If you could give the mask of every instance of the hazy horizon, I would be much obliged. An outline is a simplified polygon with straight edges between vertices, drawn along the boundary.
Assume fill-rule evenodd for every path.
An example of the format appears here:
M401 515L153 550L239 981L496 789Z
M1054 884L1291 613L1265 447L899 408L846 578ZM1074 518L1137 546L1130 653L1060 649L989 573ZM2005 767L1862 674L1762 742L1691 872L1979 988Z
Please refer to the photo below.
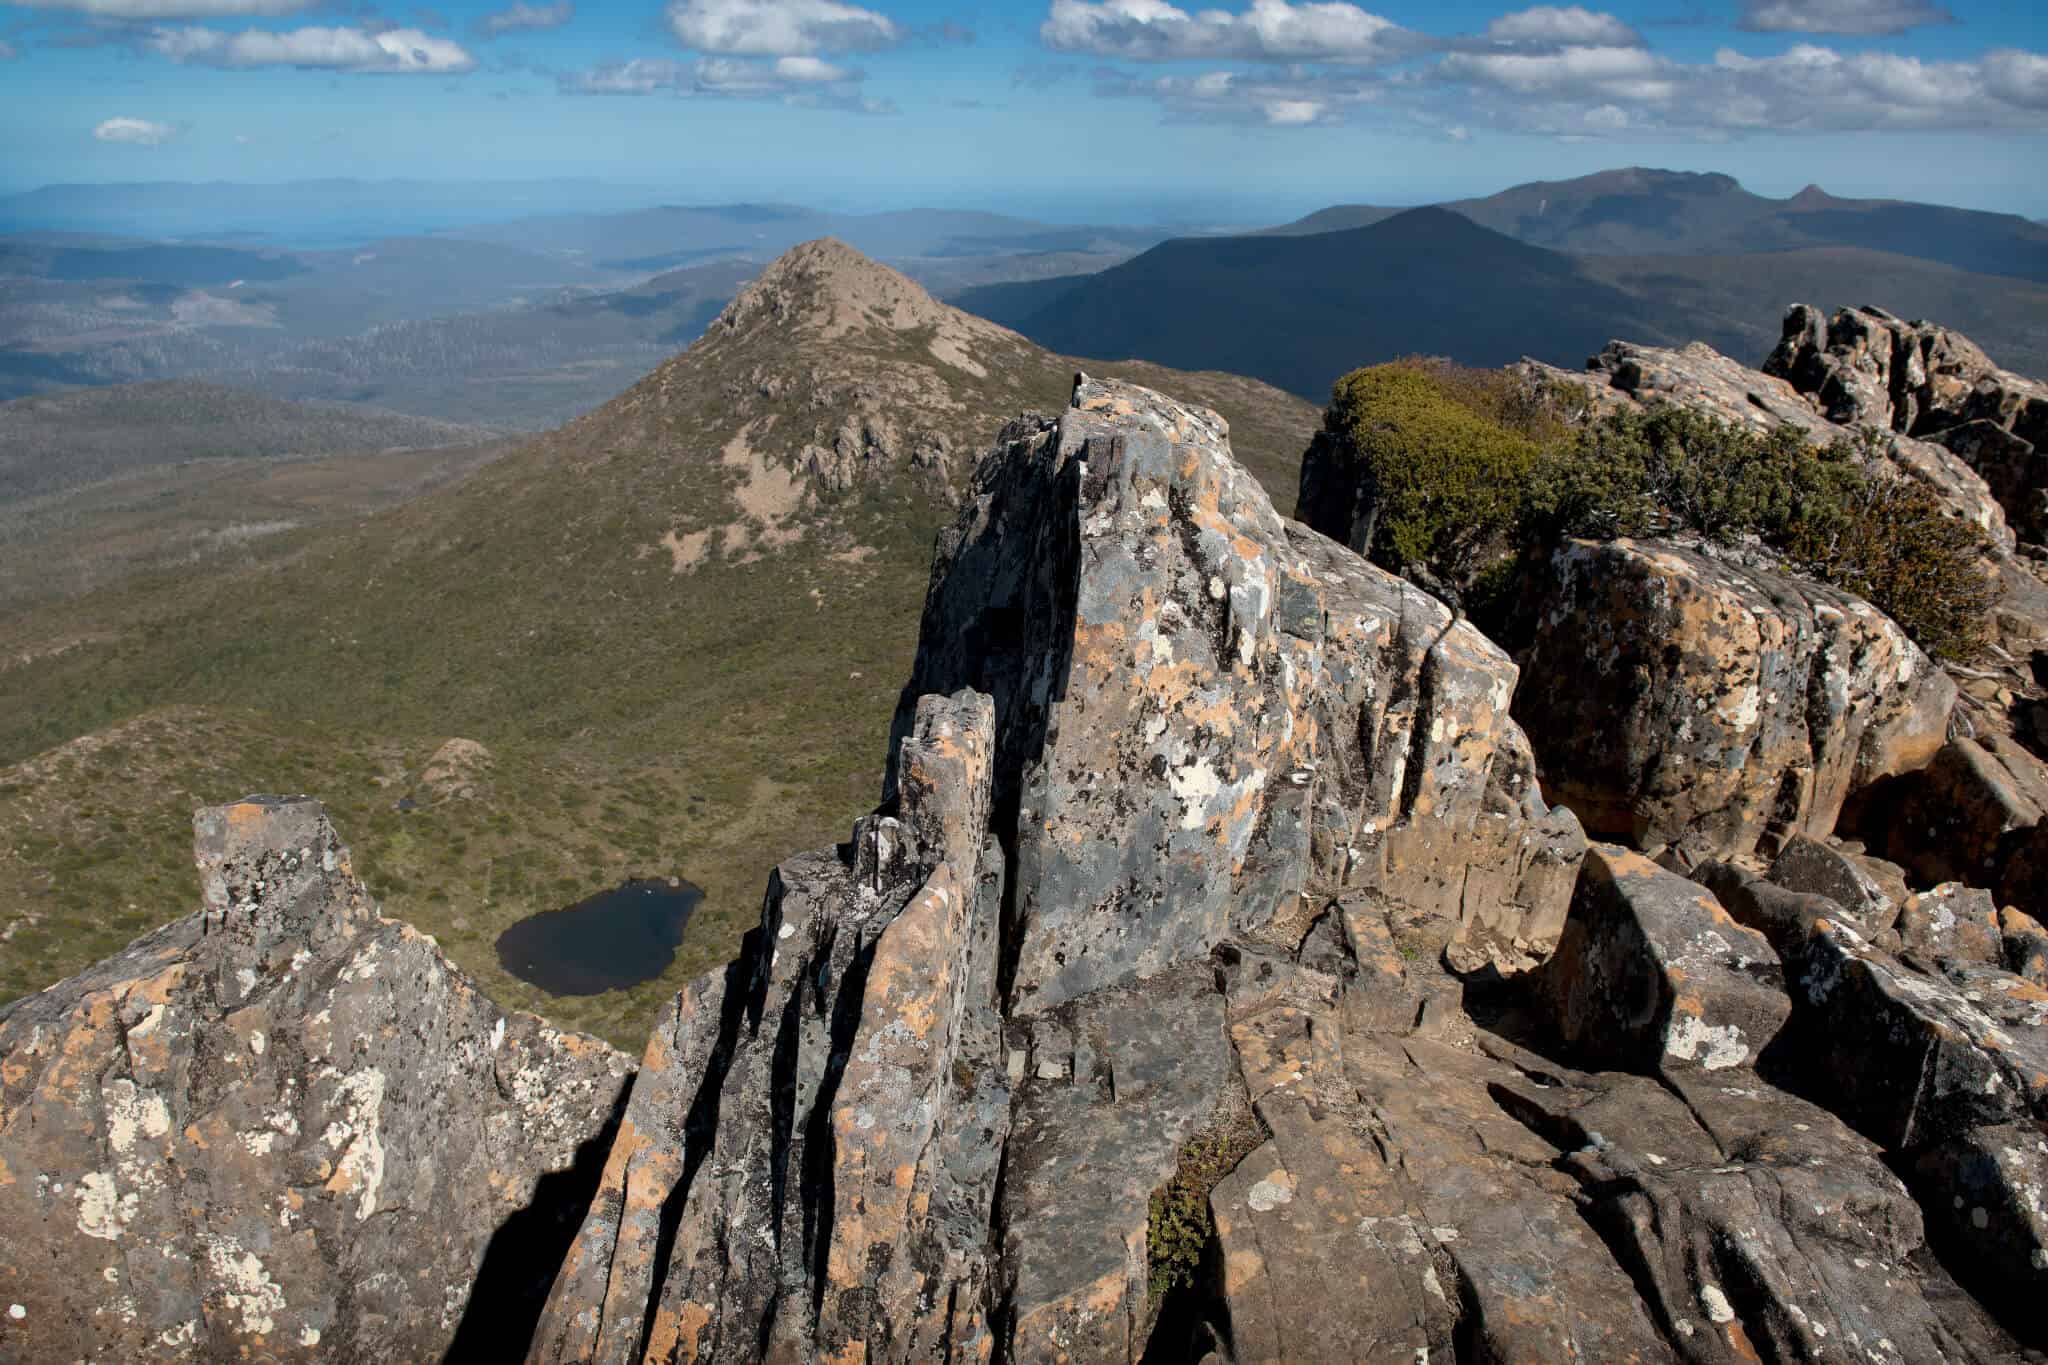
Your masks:
M482 1L433 7L313 0L13 0L0 10L0 129L11 151L1 175L14 193L49 184L406 178L446 184L576 176L660 187L667 203L771 199L833 209L981 207L1054 221L1253 222L1338 202L1429 203L1629 164L1728 173L1756 192L1782 198L1813 182L1843 197L1887 197L2048 216L2048 184L2023 169L2048 163L2048 17L2013 0L1712 0L1675 13L1667 0L1622 0L1603 8L1393 0L1365 5L1264 0L1224 9L1181 9L1160 0L873 0L674 0L631 7Z

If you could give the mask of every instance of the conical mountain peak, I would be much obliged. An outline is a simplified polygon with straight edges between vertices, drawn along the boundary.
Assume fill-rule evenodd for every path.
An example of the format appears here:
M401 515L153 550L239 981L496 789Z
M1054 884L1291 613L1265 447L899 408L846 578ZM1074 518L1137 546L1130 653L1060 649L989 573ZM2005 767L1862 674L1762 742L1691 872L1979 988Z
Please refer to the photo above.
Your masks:
M838 240L823 237L789 249L740 292L714 325L713 332L749 332L764 324L822 333L826 340L870 329L904 332L928 329L957 330L964 321L979 330L1001 330L939 302L914 281Z

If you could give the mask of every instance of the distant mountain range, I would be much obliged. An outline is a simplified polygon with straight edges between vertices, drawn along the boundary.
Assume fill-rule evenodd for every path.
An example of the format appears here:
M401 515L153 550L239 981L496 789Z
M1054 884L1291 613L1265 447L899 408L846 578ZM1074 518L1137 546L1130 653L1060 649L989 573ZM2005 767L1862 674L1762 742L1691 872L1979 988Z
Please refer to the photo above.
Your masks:
M1177 238L1098 274L975 287L952 295L954 303L1062 351L1242 372L1318 400L1337 376L1356 366L1419 352L1490 366L1526 355L1572 367L1615 336L1671 346L1696 339L1757 364L1777 338L1777 319L1789 303L1876 304L1905 316L1938 316L1967 331L2005 364L2024 371L2048 372L2048 233L2018 217L1911 204L1836 200L1815 189L1781 202L1752 195L1726 177L1626 170L1429 209L1336 206L1275 230L1241 237Z
M1892 200L1837 199L1814 184L1784 201L1756 195L1728 176L1627 168L1559 182L1532 182L1486 197L1442 204L1481 225L1530 244L1563 251L1624 255L1753 253L1815 247L1858 247L1931 260L1969 271L2048 281L2048 227L2011 215ZM1376 206L1342 204L1268 231L1272 235L1305 235L1372 225L1403 210Z

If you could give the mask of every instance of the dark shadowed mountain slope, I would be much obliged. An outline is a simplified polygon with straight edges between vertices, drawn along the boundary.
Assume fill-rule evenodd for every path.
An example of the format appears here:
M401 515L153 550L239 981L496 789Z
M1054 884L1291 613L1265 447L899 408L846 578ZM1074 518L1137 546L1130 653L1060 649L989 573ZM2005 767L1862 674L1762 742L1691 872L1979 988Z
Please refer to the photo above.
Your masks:
M1788 304L1806 298L1880 306L1901 316L1951 318L2022 371L2048 369L2048 287L2009 277L1966 272L1934 261L1861 248L1826 247L1727 254L1579 255L1530 246L1443 209L1412 210L1369 227L1311 235L1176 240L1101 274L970 289L953 295L954 302L1055 348L1248 373L1319 400L1334 377L1357 366L1420 352L1487 366L1526 354L1573 368L1614 337L1654 336L1671 345L1698 339L1749 363L1759 363L1777 340L1777 323Z
M1414 353L1442 354L1475 365L1505 364L1527 353L1573 365L1616 335L1671 335L1652 306L1592 277L1574 258L1517 242L1444 209L1416 209L1364 228L1302 237L1274 236L1175 240L1059 292L1047 285L1051 302L1018 323L1039 344L1072 354L1139 357L1180 368L1218 369L1251 375L1319 400L1337 376L1358 365ZM959 297L963 306L975 306L971 292Z

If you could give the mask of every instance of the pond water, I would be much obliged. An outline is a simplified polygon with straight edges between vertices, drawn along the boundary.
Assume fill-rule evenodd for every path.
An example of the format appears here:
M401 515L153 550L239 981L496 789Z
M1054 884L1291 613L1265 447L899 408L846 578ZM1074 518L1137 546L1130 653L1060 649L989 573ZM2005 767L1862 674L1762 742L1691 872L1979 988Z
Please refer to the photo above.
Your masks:
M554 995L589 995L626 987L657 977L671 964L689 918L704 894L700 888L684 880L649 879L631 881L568 907L532 915L511 925L497 938L496 949L501 965L511 974Z

